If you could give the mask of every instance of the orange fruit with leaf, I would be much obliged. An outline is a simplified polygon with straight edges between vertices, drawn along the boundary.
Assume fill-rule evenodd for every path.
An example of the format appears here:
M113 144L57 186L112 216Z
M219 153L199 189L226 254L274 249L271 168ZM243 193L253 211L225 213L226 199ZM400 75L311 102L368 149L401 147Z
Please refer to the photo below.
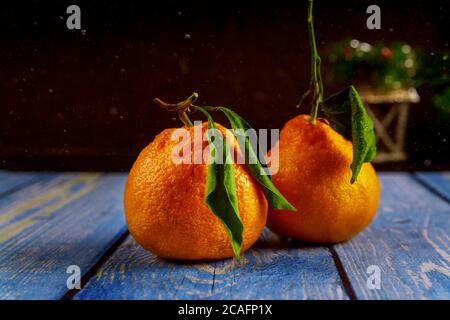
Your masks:
M297 208L298 212L274 211L269 212L268 224L273 231L286 236L305 241L317 243L335 243L349 239L369 225L376 212L379 200L380 188L375 171L370 163L363 164L357 179L354 183L350 183L352 173L350 167L352 160L353 150L352 143L337 132L323 120L319 120L314 124L310 123L311 117L306 115L300 115L288 121L281 131L278 146L279 152L272 154L272 161L279 161L279 171L272 176L272 181L284 196Z
M140 154L134 164L127 179L124 196L125 215L130 232L136 241L146 249L163 258L189 260L201 260L220 259L235 256L239 259L241 252L246 250L257 240L266 224L268 204L275 209L293 209L273 185L268 177L261 174L261 165L247 139L241 146L237 141L236 135L214 122L210 114L211 111L222 111L228 118L234 129L242 128L246 130L250 127L247 122L228 108L220 107L200 107L193 104L198 94L194 94L186 100L178 104L168 104L156 99L159 105L170 111L176 111L185 125L182 129L167 129L160 133ZM193 126L188 116L189 111L199 111L207 116L208 122ZM241 154L244 150L254 160L240 165L233 160L232 155ZM196 157L200 154L200 162Z
M279 161L279 171L271 177L274 184L299 211L295 213L284 211L269 211L268 224L272 230L282 235L304 241L320 243L334 243L350 239L369 225L376 213L379 201L380 187L375 171L370 163L376 154L375 136L372 121L367 114L356 89L351 86L323 100L323 89L320 71L320 58L317 52L312 15L312 1L309 1L308 27L312 61L310 86L300 102L300 106L305 98L312 95L312 110L310 116L301 115L289 120L281 131L278 144L271 155L273 161ZM319 108L323 111L325 119L317 119Z

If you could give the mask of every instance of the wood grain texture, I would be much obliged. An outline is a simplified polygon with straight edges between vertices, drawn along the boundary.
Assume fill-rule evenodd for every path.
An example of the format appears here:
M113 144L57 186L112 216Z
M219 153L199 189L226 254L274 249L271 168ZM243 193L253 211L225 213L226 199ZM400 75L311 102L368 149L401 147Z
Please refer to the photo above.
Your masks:
M126 231L122 208L122 194L125 176L121 175L75 174L61 174L47 177L20 190L0 199L0 299L59 299L67 292L66 281L68 277L66 270L69 265L78 265L83 275L95 264L116 239Z
M18 172L0 171L0 196L2 196L15 191L32 183L39 180L42 177L46 174L29 173L23 172Z
M382 196L379 210L375 219L368 229L351 241L333 247L342 266L341 271L348 277L351 288L344 289L332 255L327 247L307 246L280 238L267 230L253 247L244 254L241 263L231 259L221 261L197 263L185 263L162 260L144 250L129 236L74 297L76 299L341 299L348 299L348 290L353 291L358 299L450 299L450 219L450 205L442 195L446 192L448 176L425 175L431 188L427 189L408 174L387 173L379 175L382 185ZM85 275L126 230L122 206L122 194L125 174L110 175L69 173L65 174L41 174L27 186L18 183L0 198L0 299L59 299L66 293L66 269L69 265L78 264ZM381 268L381 290L368 290L366 283L368 276L366 270L371 264ZM443 193L439 197L430 190ZM9 173L0 172L0 176L6 177Z
M450 172L429 172L427 173L415 173L415 176L423 183L439 194L444 198L450 202Z
M326 247L304 247L282 240L266 229L258 242L244 254L240 262L230 259L220 261L200 263L185 263L162 260L138 246L130 236L127 240L78 294L74 299L348 299L330 253Z
M423 187L410 176L406 174L380 174L382 188L381 203L376 218L364 232L350 241L334 246L336 250L348 276L358 299L450 299L450 207L448 203ZM369 290L366 283L369 276L366 272L369 265L375 265L379 267L381 272L381 290Z

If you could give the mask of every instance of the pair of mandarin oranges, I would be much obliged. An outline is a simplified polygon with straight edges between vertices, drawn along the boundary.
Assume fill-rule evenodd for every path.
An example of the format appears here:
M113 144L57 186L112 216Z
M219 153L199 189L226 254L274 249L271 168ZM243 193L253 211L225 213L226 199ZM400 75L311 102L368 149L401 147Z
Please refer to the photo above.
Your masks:
M380 188L376 174L370 162L364 164L355 183L350 183L351 171L350 166L353 155L352 144L323 121L310 122L310 116L300 115L287 122L281 131L276 154L271 154L272 161L278 161L279 171L271 176L273 183L291 204L297 208L296 212L269 209L265 195L244 164L234 164L236 189L240 218L244 226L241 252L247 250L258 238L266 225L277 234L306 242L328 244L348 240L368 226L376 212L379 200ZM233 252L228 235L219 218L214 215L204 202L207 173L207 164L176 164L171 160L172 151L177 142L170 139L175 129L165 129L140 153L130 172L125 186L124 205L126 220L130 231L135 240L146 249L163 258L187 260L207 260L233 257ZM194 127L186 128L194 138ZM202 123L202 130L207 130L207 123ZM226 129L216 124L221 131ZM232 148L238 148L237 142Z

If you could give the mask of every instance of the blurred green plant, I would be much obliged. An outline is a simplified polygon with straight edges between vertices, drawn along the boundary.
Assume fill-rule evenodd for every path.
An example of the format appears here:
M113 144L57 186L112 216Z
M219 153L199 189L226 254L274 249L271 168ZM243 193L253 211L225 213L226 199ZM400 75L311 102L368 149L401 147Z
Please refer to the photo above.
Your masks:
M417 58L417 52L411 48L408 44L400 42L387 46L381 43L374 45L354 39L346 39L332 45L329 50L328 57L328 61L331 69L328 75L328 80L332 82L341 82L346 83L352 81L359 83L362 86L368 86L374 91L387 91L404 88L408 88L414 85L415 78L419 66L419 62Z
M433 93L432 102L433 106L437 109L439 121L443 121L447 123L447 126L450 119L450 57L449 53L433 52L428 53L421 53L420 57L422 66L415 78L416 85L422 89L427 90Z
M406 89L410 87L415 87L432 93L432 103L438 112L438 121L449 127L450 115L450 54L443 52L426 52L415 49L403 42L397 42L388 46L382 43L373 45L354 39L347 38L331 45L328 52L329 71L326 76L327 81L344 84L352 82L359 83L358 87L366 87L375 92L384 92L399 89Z
M450 57L449 53L441 52L419 52L419 58L421 61L421 67L415 78L415 85L419 87L425 88L442 90L450 85Z
M447 87L445 91L441 94L435 95L433 98L433 105L440 111L450 115L450 87Z

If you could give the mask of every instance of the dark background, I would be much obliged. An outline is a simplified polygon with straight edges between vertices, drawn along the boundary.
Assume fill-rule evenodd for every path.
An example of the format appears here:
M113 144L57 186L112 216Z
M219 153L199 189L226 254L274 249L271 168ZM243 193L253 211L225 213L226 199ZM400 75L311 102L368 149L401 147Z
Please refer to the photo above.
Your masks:
M87 170L128 170L141 149L165 128L181 126L175 115L158 108L151 101L156 96L175 103L195 91L200 94L200 103L230 106L246 118L255 128L281 128L286 121L300 112L309 113L307 109L299 110L294 106L307 86L309 75L309 57L306 22L306 1L173 1L142 1L15 1L1 2L0 18L0 169ZM347 37L369 42L384 42L405 41L413 47L429 51L449 49L450 1L331 1L315 0L315 20L319 52L324 52L329 44ZM448 135L434 125L435 112L430 103L431 92L418 90L422 98L420 105L412 105L407 135L407 148L410 158L404 163L382 165L378 169L448 169ZM371 4L380 5L382 14L382 30L366 30L366 7ZM74 3L81 7L82 31L66 29L66 7ZM325 94L333 92L336 88L327 86Z

